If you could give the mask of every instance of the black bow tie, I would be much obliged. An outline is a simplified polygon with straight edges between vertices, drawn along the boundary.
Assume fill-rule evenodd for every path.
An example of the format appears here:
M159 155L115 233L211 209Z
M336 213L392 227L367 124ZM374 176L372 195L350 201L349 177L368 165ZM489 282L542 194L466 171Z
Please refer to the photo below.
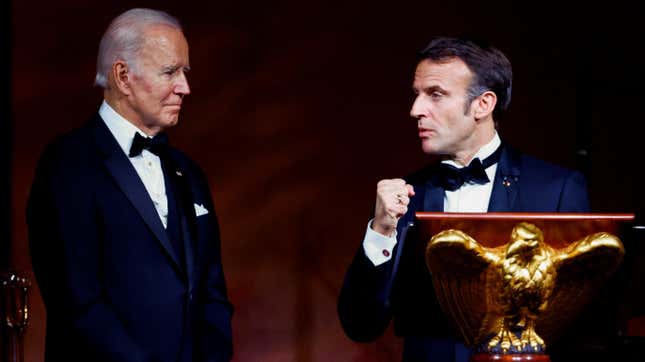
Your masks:
M477 158L473 159L468 166L461 168L455 167L446 163L441 163L438 167L437 180L439 185L443 187L447 191L454 191L460 188L464 183L485 184L490 181L485 171L485 169L498 162L500 158L502 148L500 145L497 150L482 162Z
M164 133L160 133L155 136L151 138L142 136L136 131L128 157L134 157L140 155L143 150L146 149L158 156L161 156L161 153L165 150L168 145L168 136Z

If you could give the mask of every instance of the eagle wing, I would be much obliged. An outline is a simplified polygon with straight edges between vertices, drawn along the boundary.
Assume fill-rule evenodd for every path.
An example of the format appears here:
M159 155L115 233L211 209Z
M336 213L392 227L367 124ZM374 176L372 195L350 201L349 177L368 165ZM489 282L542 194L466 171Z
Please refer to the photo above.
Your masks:
M547 344L555 342L559 338L561 333L577 316L580 312L590 301L603 284L621 263L624 253L623 245L617 237L607 233L602 232L593 234L575 242L564 248L555 250L553 260L557 273L552 294L547 306L537 321L537 331L544 339Z
M426 262L431 274L437 297L444 311L461 333L467 345L473 345L479 343L485 336L489 334L497 320L499 307L495 296L499 293L501 282L501 275L499 271L500 248L488 248L481 245L468 235L458 230L450 229L441 232L432 237L426 248Z

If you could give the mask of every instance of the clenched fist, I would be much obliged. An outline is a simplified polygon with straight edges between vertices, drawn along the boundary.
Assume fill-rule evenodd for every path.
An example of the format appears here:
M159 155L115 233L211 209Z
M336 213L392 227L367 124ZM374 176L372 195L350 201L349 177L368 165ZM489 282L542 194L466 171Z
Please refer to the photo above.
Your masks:
M373 230L385 236L391 236L396 229L399 218L405 214L411 197L415 194L412 186L408 184L402 179L386 179L378 182L375 209L375 217L372 226Z

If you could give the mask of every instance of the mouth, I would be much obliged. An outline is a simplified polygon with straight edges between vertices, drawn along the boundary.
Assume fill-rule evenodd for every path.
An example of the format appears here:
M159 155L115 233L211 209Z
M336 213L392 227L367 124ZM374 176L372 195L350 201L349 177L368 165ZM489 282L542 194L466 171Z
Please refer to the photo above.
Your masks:
M179 112L181 109L181 104L168 104L164 106L171 111L175 112Z
M423 128L419 127L421 128L418 128L418 134L419 138L427 138L431 137L434 132L435 134L434 130Z

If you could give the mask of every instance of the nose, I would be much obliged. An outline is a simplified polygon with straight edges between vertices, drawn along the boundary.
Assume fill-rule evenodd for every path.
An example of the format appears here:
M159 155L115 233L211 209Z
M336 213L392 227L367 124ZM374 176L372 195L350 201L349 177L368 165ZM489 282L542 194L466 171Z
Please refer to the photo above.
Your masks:
M182 97L186 95L190 94L190 89L186 75L183 71L178 77L175 85L174 92Z
M420 119L426 115L424 109L423 105L422 96L420 93L415 99L410 110L410 116L416 119Z

